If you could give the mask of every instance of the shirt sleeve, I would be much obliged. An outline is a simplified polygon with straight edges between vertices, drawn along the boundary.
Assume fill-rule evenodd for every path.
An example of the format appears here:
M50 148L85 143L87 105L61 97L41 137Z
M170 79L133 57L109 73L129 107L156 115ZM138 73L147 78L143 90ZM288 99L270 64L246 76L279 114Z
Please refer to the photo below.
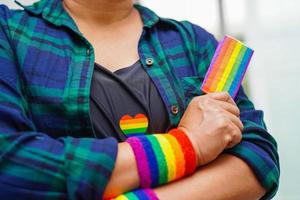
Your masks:
M225 152L234 155L244 160L249 165L260 182L267 192L262 199L271 199L276 193L278 189L280 172L279 163L279 159L277 149L277 144L275 140L268 132L263 119L263 111L259 110L256 110L253 104L246 95L242 87L241 87L235 99L235 101L241 112L240 118L244 125L243 135L241 143L240 143L233 148L223 151ZM197 25L192 25L196 40L196 45L195 56L197 60L198 72L201 76L205 75L213 56L218 43L213 36Z
M8 35L8 27L6 21L7 9L0 5L0 172L0 199L100 199L111 175L115 162L118 144L116 140L111 138L101 140L88 138L83 138L79 139L71 137L64 137L57 139L50 138L46 133L37 132L33 122L28 115L28 105L24 95L22 83L20 78L21 74L18 69Z
M275 195L278 188L279 176L279 160L277 150L277 144L275 140L268 132L263 119L263 111L255 109L253 104L247 97L242 87L241 87L235 100L241 112L240 118L244 125L243 136L241 143L230 149L224 151L237 156L244 160L250 166L260 182L264 187L267 191L266 195L261 199L271 199Z

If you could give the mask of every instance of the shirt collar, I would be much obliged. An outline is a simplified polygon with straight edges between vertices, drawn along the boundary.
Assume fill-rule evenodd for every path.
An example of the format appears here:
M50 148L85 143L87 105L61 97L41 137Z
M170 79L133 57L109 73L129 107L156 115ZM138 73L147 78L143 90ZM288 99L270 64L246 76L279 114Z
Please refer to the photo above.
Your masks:
M31 5L26 6L21 3L17 0L14 1L25 10L32 13L36 15L42 15L44 19L58 26L62 26L63 25L78 31L77 27L75 23L66 11L65 11L61 2L63 0L41 0ZM138 4L134 4L135 8L138 10L141 15L144 25L144 27L151 28L159 21L159 19L158 15L151 10Z
M41 0L31 5L26 6L21 3L17 0L14 1L26 11L32 13L36 15L42 15L43 18L53 24L57 26L66 26L78 32L78 28L73 20L66 11L65 11L61 2L61 0Z
M139 12L142 18L144 25L144 27L151 28L160 20L159 16L154 12L148 8L142 6L138 4L133 5L135 6L135 7Z

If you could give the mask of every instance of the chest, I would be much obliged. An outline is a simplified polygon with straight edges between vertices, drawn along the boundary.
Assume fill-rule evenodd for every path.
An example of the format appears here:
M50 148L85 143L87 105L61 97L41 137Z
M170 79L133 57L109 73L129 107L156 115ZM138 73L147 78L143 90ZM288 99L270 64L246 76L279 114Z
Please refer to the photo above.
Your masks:
M103 28L82 28L81 30L85 38L89 41L93 48L94 54L95 62L103 66L109 70L114 71L131 65L139 59L138 46L142 31L142 23L138 21L137 22L123 25L121 26L115 26Z
M103 66L111 71L115 71L122 68L129 66L136 62L139 58L138 49L138 45L139 35L133 35L135 36L128 35L125 40L118 37L113 38L103 37L100 35L97 37L95 37L90 40L94 50L95 62Z
M159 45L154 45L152 41L142 37L139 42L140 36L130 37L129 35L127 39L136 42L130 42L132 51L127 53L128 45L123 41L127 40L105 38L105 36L90 38L92 46L87 44L84 39L62 31L56 31L56 38L60 38L47 43L41 41L27 44L30 51L26 52L25 59L23 59L24 52L19 47L16 54L19 60L23 60L22 67L23 81L26 86L25 92L28 103L29 115L35 125L37 130L46 132L54 137L58 137L66 135L92 137L93 135L89 110L90 107L89 102L91 81L94 69L94 61L99 62L101 64L107 60L112 62L121 56L126 55L139 55L143 67L153 82L163 100L168 113L171 124L174 125L178 123L185 107L185 96L190 96L183 91L183 86L191 97L197 94L199 82L195 83L199 79L191 79L182 82L180 76L192 76L193 72L189 67L182 68L182 64L183 58L188 59L187 55L180 59L180 63L177 58L173 58L171 52L164 47L164 52L159 49L152 49ZM124 64L121 58L122 63L115 63L107 62L108 65L118 65L123 67L131 64L136 61L136 57L129 56L128 64ZM153 60L152 64L146 63L149 58ZM87 53L90 48L94 48L94 52ZM113 59L108 58L113 54ZM139 53L136 47L139 45ZM182 55L186 55L183 50Z

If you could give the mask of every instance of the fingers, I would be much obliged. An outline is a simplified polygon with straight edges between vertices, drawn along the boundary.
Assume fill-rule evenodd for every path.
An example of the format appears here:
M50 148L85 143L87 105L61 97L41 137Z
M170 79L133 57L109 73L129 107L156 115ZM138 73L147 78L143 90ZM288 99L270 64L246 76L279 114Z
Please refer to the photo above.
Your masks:
M229 117L232 124L231 123L231 128L232 130L230 134L231 135L231 139L226 148L231 148L240 142L242 138L242 131L244 127L243 124L239 118L231 113L228 112L227 115Z
M228 92L214 92L216 93L211 93L207 94L207 95L216 100L223 101L224 101L233 105L237 105L236 104L232 98L229 94Z
M220 112L224 110L233 114L239 117L240 115L240 111L236 104L233 105L233 104L223 101L218 100L211 98L206 98L205 100L201 101L198 102L200 109L208 109L218 111Z
M242 134L240 130L239 130L237 126L233 126L233 129L231 134L232 134L230 142L227 144L226 148L231 148L235 146L236 145L241 142L242 138Z
M240 119L236 116L228 112L227 113L227 114L233 124L241 131L242 131L244 127L243 124Z
M226 111L238 117L240 117L240 112L239 108L235 105L230 104L226 102L221 101L219 101L215 103L218 103L219 106Z
M221 92L219 93L211 93L204 96L200 96L197 98L198 106L202 109L204 114L206 113L212 116L219 116L222 120L224 131L226 143L227 143L226 148L231 148L240 142L242 138L242 131L244 127L240 119L240 111L235 102L227 92Z

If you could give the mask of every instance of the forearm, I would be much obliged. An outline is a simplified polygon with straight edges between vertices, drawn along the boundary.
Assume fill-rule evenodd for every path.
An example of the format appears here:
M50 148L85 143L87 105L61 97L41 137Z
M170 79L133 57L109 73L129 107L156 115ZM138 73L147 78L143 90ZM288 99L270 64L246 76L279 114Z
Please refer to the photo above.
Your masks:
M123 143L119 143L119 149L118 154L116 160L115 166L110 179L104 193L104 199L108 199L115 196L134 189L139 187L139 179L138 172L134 155L130 145L125 142Z
M108 199L134 189L139 186L142 188L154 188L160 185L180 179L182 177L187 176L195 171L197 166L197 156L194 150L194 148L187 135L182 131L178 129L172 129L166 134L156 134L147 136L133 137L127 139L125 143L119 144L119 149L114 170L113 171L111 178L105 192L104 199Z
M193 200L197 200L201 199L206 200L224 200L231 199L229 200L237 199L250 200L259 199L265 193L265 189L261 186L249 166L243 161L237 157L227 154L222 154L213 162L201 168L194 174L179 181L156 188L155 190L160 200L166 200L170 199L175 200L182 200L186 199Z

